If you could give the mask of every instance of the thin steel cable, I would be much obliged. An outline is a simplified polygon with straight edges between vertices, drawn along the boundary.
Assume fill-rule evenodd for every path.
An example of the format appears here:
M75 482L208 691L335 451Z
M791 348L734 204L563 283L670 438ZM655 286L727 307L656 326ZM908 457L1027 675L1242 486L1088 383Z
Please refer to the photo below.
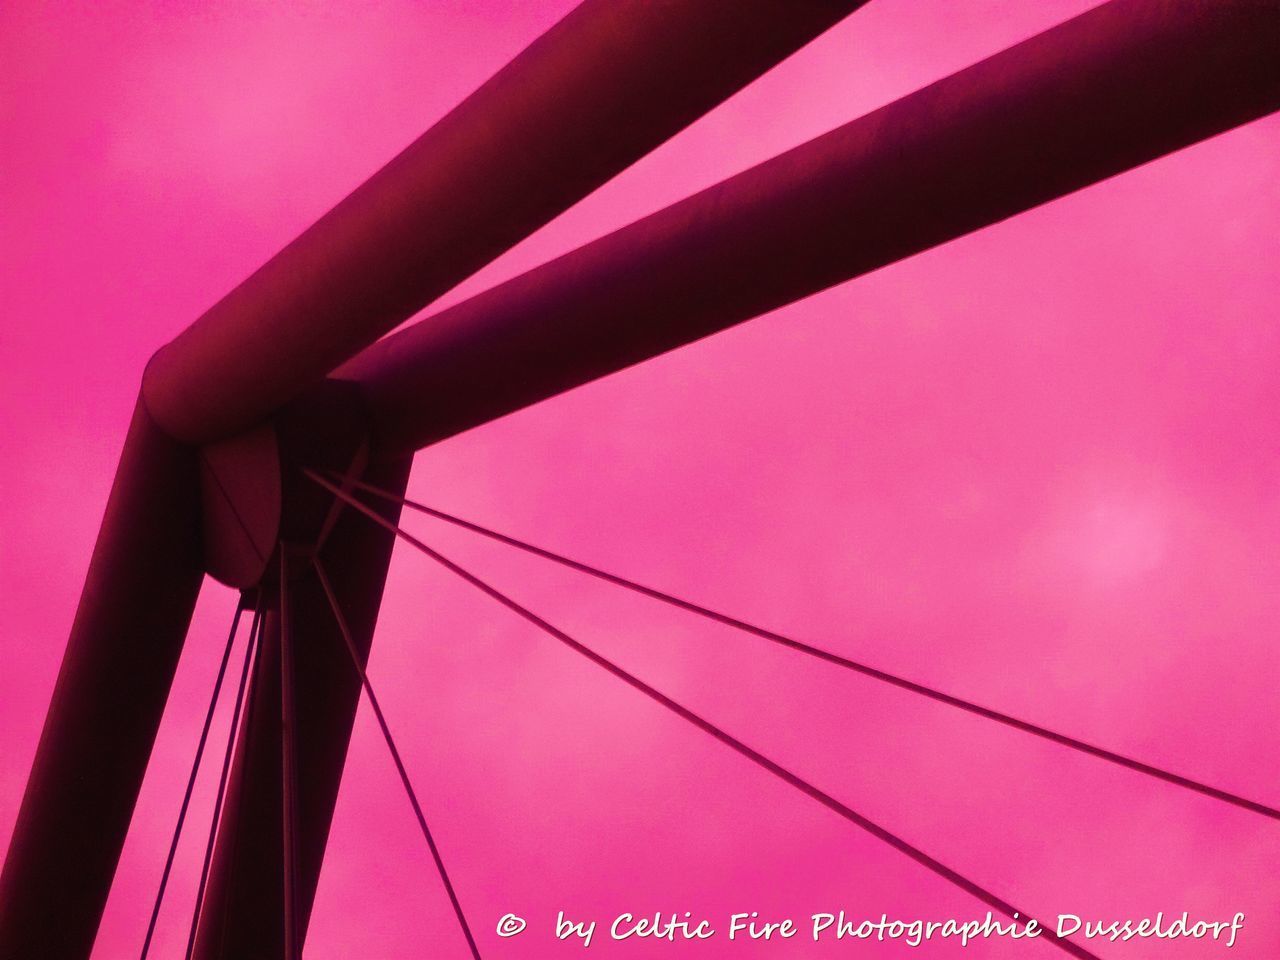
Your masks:
M288 584L288 546L282 541L279 545L280 560L279 609L279 638L281 690L282 782L284 913L284 960L300 960L302 947L299 928L297 829L298 824L296 799L297 785L296 750L297 715L294 699L294 681L293 640L290 631Z
M194 789L225 675L244 608L244 603L241 599L237 604L196 749L187 783L168 851L140 955L140 960L146 960L152 941Z
M307 469L306 474L346 503L545 633L739 754L955 886L1008 917L1024 922L1035 920L1040 928L1052 936L1050 943L1067 953L1083 960L1101 960L1097 956L1067 939L1057 937L1050 927L881 826L759 752L562 631L475 575L384 518L354 497Z
M1150 777L1275 820L1280 820L1280 809L1255 801L1000 712L833 653L556 553L360 481L344 478L344 483L461 528L702 617L876 680Z
M260 562L265 565L270 558L263 555L262 551L253 536L252 528L243 518L236 504L236 499L228 492L218 471L202 450L198 455L205 474L212 480L224 502L248 544Z
M194 954L195 942L204 902L226 792L229 782L230 769L242 711L247 693L248 682L261 634L263 618L259 603L255 609L247 642L225 749L193 910L184 957L190 960Z
M481 955L436 843L430 831L420 804L365 668L361 661L348 625L319 558L313 556L313 565L349 654L353 666L358 675L414 812L474 960L481 960Z
M249 683L245 692L243 728L244 732L244 742L241 749L246 763L251 755L254 737L255 691L261 662L263 638L265 634L265 612L260 611L253 663L250 668ZM221 956L225 938L230 906L230 896L223 896L218 921L218 941L213 956ZM234 801L238 810L243 810L249 778L246 771L240 778ZM234 878L240 845L233 842L229 854L230 859L224 876ZM186 960L193 960L195 931L194 926L189 940ZM207 849L206 856L211 858L211 850ZM258 607L263 606L260 593Z

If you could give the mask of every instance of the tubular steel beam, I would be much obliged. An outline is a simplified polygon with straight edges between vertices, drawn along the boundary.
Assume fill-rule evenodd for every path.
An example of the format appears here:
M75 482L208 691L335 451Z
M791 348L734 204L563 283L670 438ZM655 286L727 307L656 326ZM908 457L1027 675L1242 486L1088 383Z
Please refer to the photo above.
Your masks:
M241 731L194 953L196 960L270 960L285 957L282 763L279 619L274 611L268 617L250 699L252 706ZM295 684L297 808L297 929L300 939L307 928L361 688L360 680L311 564L291 557L288 590L289 632L295 643ZM368 655L395 536L348 510L339 515L324 545L325 566L362 659ZM406 459L376 461L367 472L399 492L407 483L410 461ZM399 506L393 504L382 516L397 523Z
M195 455L157 430L140 403L130 426L0 880L0 957L59 960L89 956L171 684L202 577Z
M143 390L157 423L173 436L195 444L222 438L252 426L338 365L861 5L861 0L586 0L427 132L159 352L148 369Z
M380 441L392 449L416 449L1038 205L1280 108L1280 4L1273 0L1114 0L696 195L417 324L376 344L334 374L362 384Z

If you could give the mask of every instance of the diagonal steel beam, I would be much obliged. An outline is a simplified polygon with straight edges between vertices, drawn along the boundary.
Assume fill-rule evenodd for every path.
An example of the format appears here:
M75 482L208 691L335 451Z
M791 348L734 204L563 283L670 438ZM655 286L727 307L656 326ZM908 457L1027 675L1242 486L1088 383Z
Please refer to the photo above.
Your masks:
M586 0L455 109L159 352L147 370L143 393L160 427L193 444L222 438L250 427L354 354L841 19L866 0Z
M172 681L202 577L196 459L193 452L160 433L141 404L135 410L0 878L0 958L81 958L89 955Z
M1280 108L1280 4L1274 0L1114 0L782 155L419 323L376 344L334 374L360 382L372 407L375 431L383 444L396 449L419 448L1056 198Z

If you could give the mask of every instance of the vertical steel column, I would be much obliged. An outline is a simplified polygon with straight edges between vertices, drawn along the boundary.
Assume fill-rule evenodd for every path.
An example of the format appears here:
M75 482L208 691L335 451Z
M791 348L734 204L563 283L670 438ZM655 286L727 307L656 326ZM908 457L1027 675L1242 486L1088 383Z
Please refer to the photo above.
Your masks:
M275 960L286 956L281 918L285 908L283 889L282 779L280 623L274 612L268 616L252 693L254 722L241 731L195 951L196 960ZM297 924L299 948L304 941L360 691L360 682L322 590L309 565L300 569L295 557L293 576L287 586L288 630L297 651L294 688L297 729ZM362 658L367 658L395 537L350 510L337 519L323 550L326 567ZM370 481L397 491L405 490L410 460L375 462L367 471ZM379 513L396 523L399 506L378 506Z
M196 470L193 453L162 435L139 402L129 430L0 879L0 958L7 960L58 960L88 957L168 695L201 580Z

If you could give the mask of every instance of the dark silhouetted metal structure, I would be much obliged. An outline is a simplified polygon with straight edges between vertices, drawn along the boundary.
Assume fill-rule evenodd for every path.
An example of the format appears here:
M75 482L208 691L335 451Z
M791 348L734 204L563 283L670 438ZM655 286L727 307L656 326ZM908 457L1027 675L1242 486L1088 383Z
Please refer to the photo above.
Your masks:
M320 467L402 495L414 450L1280 109L1280 3L1275 0L1115 0L381 341L379 337L862 4L854 0L588 0L151 359L143 383L0 881L0 959L88 957L204 574L212 573L261 607L264 626L195 942L198 959L297 957L309 917L361 684L323 588L304 561L324 543L328 581L360 658L367 659L394 537L301 475L301 467ZM308 639L295 653L282 687L282 631ZM373 509L394 529L401 504L387 499ZM286 836L296 869L285 869Z

